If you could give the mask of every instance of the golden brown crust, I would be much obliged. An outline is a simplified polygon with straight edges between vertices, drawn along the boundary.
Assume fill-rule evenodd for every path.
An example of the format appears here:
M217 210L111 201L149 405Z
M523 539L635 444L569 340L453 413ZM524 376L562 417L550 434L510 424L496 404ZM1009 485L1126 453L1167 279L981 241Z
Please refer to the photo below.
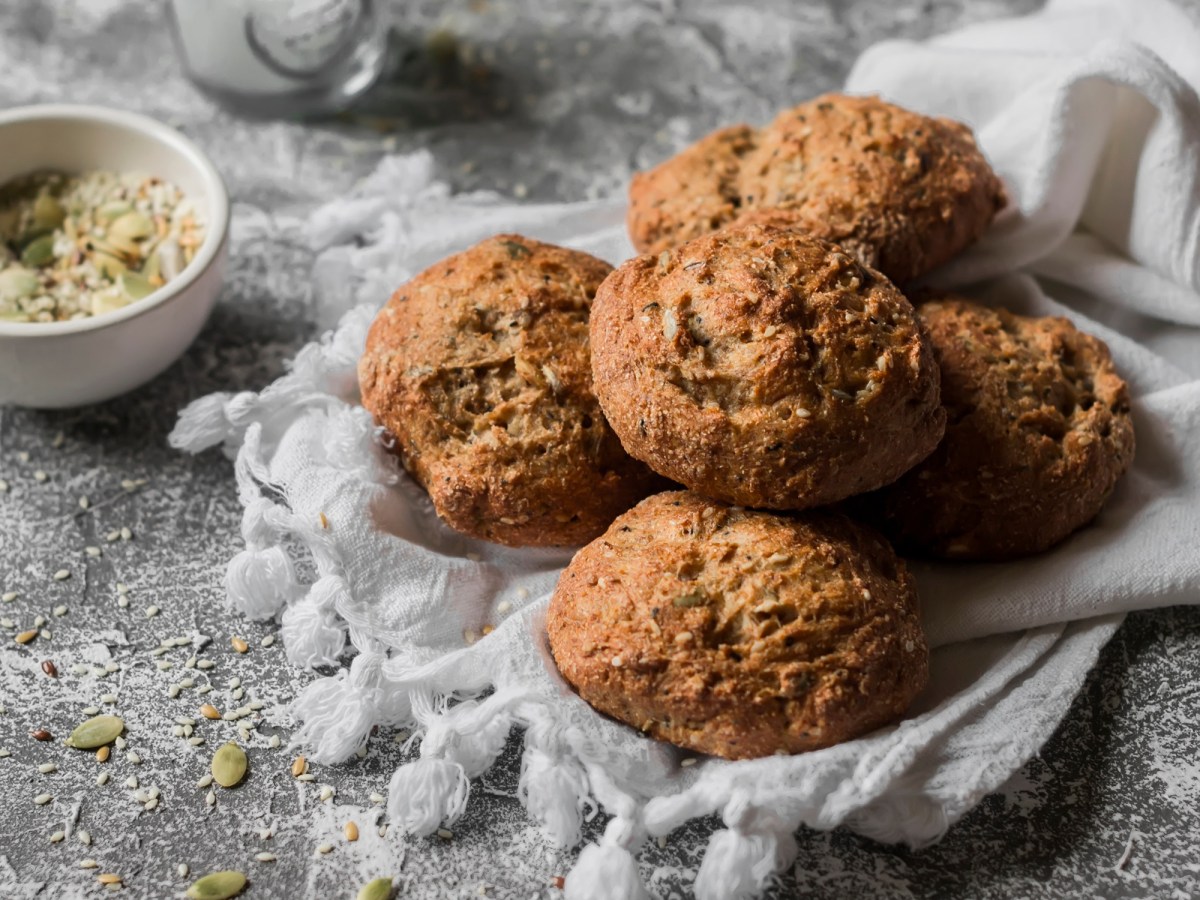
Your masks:
M861 505L904 548L919 553L963 559L1007 559L1046 550L1095 517L1132 461L1135 444L1127 384L1118 376L1105 343L1079 331L1065 318L1028 318L949 296L917 307L928 326L942 371L942 397L950 415L944 441L929 458L890 487L863 499Z
M928 653L912 577L880 535L839 515L825 512L788 517L728 507L687 491L653 495L615 521L605 534L581 550L562 575L548 608L547 627L553 656L564 677L590 705L655 737L697 751L733 759L808 751L857 737L900 717L928 680Z
M740 505L778 509L801 509L829 503L888 484L933 450L943 433L945 414L939 402L937 369L927 338L908 300L882 276L861 266L835 246L803 234L748 225L726 228L658 256L646 255L627 261L600 285L590 322L595 389L609 420L628 452L665 476L705 495Z
M602 532L614 517L662 484L647 469L627 456L605 420L592 390L588 343L588 315L594 292L612 267L592 256L513 235L499 235L428 268L398 290L374 321L358 371L364 405L393 436L404 465L430 494L437 512L452 528L473 536L514 546L581 544Z
M839 244L865 265L878 269L898 284L907 282L945 262L979 238L1005 202L1004 188L975 144L971 131L959 122L919 115L876 98L828 94L780 113L770 125L758 131L738 132L738 154L726 152L727 143L707 138L631 183L629 224L633 243L642 252L660 252L699 232L724 225L732 209L755 220L795 227ZM738 197L726 187L717 192L711 179L698 177L706 162L722 171L721 185L736 181ZM705 215L712 209L720 209L720 216ZM736 165L736 177L727 172Z

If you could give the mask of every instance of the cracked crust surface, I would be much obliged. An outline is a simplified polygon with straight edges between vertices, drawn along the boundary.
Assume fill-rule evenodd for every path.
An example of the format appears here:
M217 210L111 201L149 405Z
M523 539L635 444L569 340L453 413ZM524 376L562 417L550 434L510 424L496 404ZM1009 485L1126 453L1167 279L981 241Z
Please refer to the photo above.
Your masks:
M548 608L547 627L552 653L562 675L591 706L658 739L704 753L732 759L809 751L860 736L899 718L928 681L928 654L912 577L884 539L870 529L831 511L782 516L730 507L682 490L655 495L615 520L606 533L580 551L562 575Z
M929 555L965 559L1007 559L1046 550L1095 518L1134 456L1135 441L1127 386L1117 373L1105 343L1078 330L1065 318L1026 318L949 296L920 305L917 310L928 326L942 371L942 394L949 416L945 439L929 458L888 488L862 500L863 508L905 549Z
M358 370L364 406L392 436L404 466L429 493L437 512L454 530L512 546L579 545L601 533L615 517L662 484L644 466L629 458L605 420L592 389L588 342L588 317L595 291L612 267L592 256L514 235L499 235L435 264L398 289L373 322Z
M978 239L1006 202L1003 186L977 147L969 127L955 121L919 115L874 97L828 94L780 113L771 124L757 131L741 125L712 134L647 173L637 174L631 184L628 223L633 244L642 252L657 252L741 217L801 229L842 246L862 262L901 284L936 268Z
M830 503L888 484L931 452L942 436L946 415L939 402L938 373L927 337L907 299L879 273L866 269L837 247L808 235L751 224L728 228L657 255L646 255L627 261L600 285L591 319L592 361L596 394L627 451L659 473L702 494L739 505L779 509L801 509Z

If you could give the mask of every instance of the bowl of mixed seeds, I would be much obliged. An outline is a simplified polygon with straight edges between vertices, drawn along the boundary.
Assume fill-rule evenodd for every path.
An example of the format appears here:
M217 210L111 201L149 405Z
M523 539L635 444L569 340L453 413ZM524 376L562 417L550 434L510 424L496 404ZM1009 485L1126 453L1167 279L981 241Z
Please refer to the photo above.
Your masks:
M163 371L187 348L205 323L219 293L227 250L229 203L221 178L204 154L180 133L143 116L103 108L54 105L0 112L0 402L37 407L65 407L97 402L131 390Z

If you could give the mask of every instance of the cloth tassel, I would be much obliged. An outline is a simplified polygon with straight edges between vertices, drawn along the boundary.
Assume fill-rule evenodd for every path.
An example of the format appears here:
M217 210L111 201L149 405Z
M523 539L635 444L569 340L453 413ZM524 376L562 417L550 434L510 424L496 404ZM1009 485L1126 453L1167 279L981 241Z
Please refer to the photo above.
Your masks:
M305 668L335 665L345 648L346 630L338 625L334 610L349 597L349 589L344 579L337 575L325 575L312 585L307 596L284 611L282 619L282 632L287 658L292 664Z
M366 739L375 723L376 713L369 692L353 684L349 673L344 670L335 675L319 679L308 685L291 705L291 714L301 723L294 735L294 742L309 748L309 757L314 761L322 763L338 763L350 758Z
M272 546L265 549L248 549L240 552L229 563L224 582L228 602L235 609L256 620L272 619L296 593L297 586L293 564L289 556L281 547Z
M744 833L735 829L724 829L713 834L708 844L695 882L694 889L697 900L748 900L759 895L767 886L771 878L794 860L798 849L791 831L770 831L758 833Z
M489 769L504 748L512 725L511 718L503 715L497 715L483 727L473 732L456 733L446 743L445 754L446 758L461 765L468 778L478 777ZM423 746L428 739L428 735L423 741Z
M226 415L226 408L232 395L228 393L215 393L192 401L180 414L179 420L167 439L173 448L196 454L235 436L236 432Z
M470 790L470 782L461 764L437 757L426 757L399 767L392 776L389 787L388 810L392 822L397 823L408 833L426 837L443 824L452 825L465 809Z
M518 796L524 807L558 846L566 848L579 844L585 811L596 809L590 798L589 782L584 767L572 756L561 753L556 745L536 738L531 729L527 734L518 787Z
M650 896L641 880L636 859L630 850L612 841L607 831L599 843L589 845L583 849L576 864L565 880L564 889L566 900L650 900Z

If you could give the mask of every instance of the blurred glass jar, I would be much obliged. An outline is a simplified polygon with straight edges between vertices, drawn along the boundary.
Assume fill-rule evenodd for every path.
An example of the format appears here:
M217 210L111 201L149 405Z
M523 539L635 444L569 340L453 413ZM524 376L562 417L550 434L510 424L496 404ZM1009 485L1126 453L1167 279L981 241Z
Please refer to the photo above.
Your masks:
M386 61L387 31L379 17L377 0L167 0L175 42L187 74L196 85L219 102L239 112L255 116L292 117L326 114L346 108L376 80Z

